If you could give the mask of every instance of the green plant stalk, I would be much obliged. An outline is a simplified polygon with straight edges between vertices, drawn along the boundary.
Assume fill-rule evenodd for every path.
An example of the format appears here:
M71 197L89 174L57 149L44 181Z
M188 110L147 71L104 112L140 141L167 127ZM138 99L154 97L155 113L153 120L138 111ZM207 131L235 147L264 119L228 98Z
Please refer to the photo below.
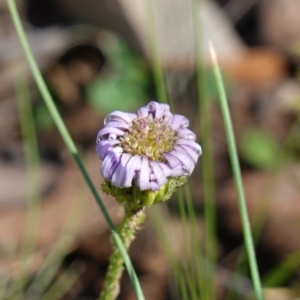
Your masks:
M160 57L159 54L159 50L156 36L155 25L153 10L152 1L150 0L145 0L145 12L147 24L147 32L148 36L150 53L149 53L152 64L156 89L158 96L158 100L162 103L167 103L167 94L164 82L164 75Z
M214 177L214 162L212 142L212 130L210 114L210 104L206 90L206 79L203 58L200 41L201 37L201 28L199 11L201 10L200 1L192 0L193 22L193 26L195 46L196 75L197 83L197 92L199 107L199 112L201 123L201 132L203 153L202 158L203 189L205 225L205 252L208 262L207 266L208 282L207 287L208 299L215 299L214 271L217 257L216 232L216 202Z
M224 86L220 69L217 61L217 57L214 48L210 43L210 50L214 73L215 77L220 100L220 104L223 118L228 145L233 174L237 192L238 198L238 202L241 218L246 249L249 261L251 275L253 283L256 296L258 300L263 300L263 296L261 282L258 269L255 253L253 240L251 230L244 193L241 174L234 135L226 94Z
M18 272L18 276L10 288L11 297L12 297L16 300L21 299L30 271L30 264L28 259L33 253L35 249L39 224L40 202L40 176L39 172L40 168L39 159L38 146L36 136L36 131L33 119L32 109L30 103L30 99L25 77L20 76L20 77L16 79L15 85L17 105L19 113L20 125L23 140L25 160L28 181L27 212L26 221L23 240L20 253L20 258L21 264Z
M123 268L124 261L122 256L117 246L113 242L113 252L109 260L109 264L105 279L103 285L99 300L112 300L116 299L119 293L120 289L120 280L123 272L124 266ZM143 209L134 214L129 214L125 213L123 220L119 228L119 232L125 247L127 251L130 245L135 238L135 234L145 219L145 207Z
M129 276L132 282L134 289L139 300L144 300L144 296L137 277L127 252L118 233L117 232L107 211L81 160L76 147L56 107L35 60L34 58L24 31L14 0L7 0L8 5L11 16L20 41L20 42L34 78L47 107L52 118L67 148L73 157L85 180L101 210L106 221L110 228L112 236L124 259L124 262L128 271Z

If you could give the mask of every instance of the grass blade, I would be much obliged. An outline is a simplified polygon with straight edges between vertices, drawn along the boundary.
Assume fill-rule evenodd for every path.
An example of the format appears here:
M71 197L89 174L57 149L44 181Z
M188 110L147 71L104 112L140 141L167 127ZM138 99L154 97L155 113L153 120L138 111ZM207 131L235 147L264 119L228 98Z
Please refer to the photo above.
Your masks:
M77 230L80 223L81 218L84 208L85 202L81 199L84 199L83 194L76 190L75 193L75 202L72 206L71 210L63 228L60 233L51 251L45 261L43 265L39 270L35 279L31 283L26 291L26 295L28 295L28 299L40 299L42 295L48 287L57 273L66 254L70 247L74 241Z
M153 224L158 235L160 241L169 261L174 279L177 284L179 296L179 299L186 300L190 300L187 295L188 295L187 285L186 285L181 266L172 247L171 239L165 225L169 221L165 219L169 216L166 212L162 212L161 209L155 206L150 209L150 217L153 221Z
M222 112L229 151L233 174L237 192L238 198L238 203L242 222L243 232L250 268L251 275L253 283L256 296L258 300L263 300L263 296L260 278L256 259L253 240L251 230L244 193L241 174L234 135L226 94L224 86L220 69L217 61L217 57L214 48L210 43L210 50L213 66L214 73L220 100L220 104Z
M147 25L147 31L150 49L150 57L152 64L154 78L158 99L162 103L167 103L167 94L165 85L164 80L164 75L160 57L159 52L155 29L155 23L153 11L152 0L145 0L145 11L147 22L146 27Z
M137 277L128 254L116 229L96 189L81 160L77 149L56 107L39 69L33 55L24 31L16 6L14 0L7 0L8 5L11 16L20 41L25 55L37 85L53 120L60 133L63 140L67 148L73 157L85 180L100 208L104 217L110 228L112 236L124 259L124 262L138 299L145 299Z
M195 48L196 74L197 93L199 106L199 112L201 123L201 129L202 147L203 151L202 158L203 189L204 209L205 233L205 254L208 260L207 267L207 280L206 288L208 296L208 299L215 299L215 293L214 274L217 256L216 219L216 204L214 176L214 162L212 144L212 130L210 112L210 104L207 93L206 75L203 58L203 54L201 50L201 28L200 19L201 5L200 1L192 0L193 21L193 25Z
M289 255L284 261L273 269L263 280L264 286L270 287L274 287L278 286L283 285L286 280L294 273L298 271L300 266L300 251L298 250Z
M9 275L9 271L7 269L1 268L0 271L0 299L4 299L7 297L5 297L8 286L9 280L10 279L8 273Z
M24 77L18 77L15 84L17 104L23 141L25 161L28 181L27 210L26 220L24 234L20 252L20 266L18 270L18 277L13 282L9 290L10 296L16 300L21 299L26 283L28 280L30 269L30 256L34 253L36 245L37 235L39 226L40 204L40 172L39 157L35 126L33 120L32 109L30 103L29 91Z
M197 294L197 279L195 275L195 269L199 266L196 263L196 259L193 257L198 254L197 259L200 257L198 256L203 254L199 253L196 248L192 241L198 242L198 236L195 232L197 225L188 213L185 203L183 195L183 191L181 188L177 193L178 197L177 202L180 215L180 219L182 223L183 237L184 238L185 250L187 256L185 261L181 262L184 264L183 268L183 272L187 279L186 279L190 294L190 300L196 300L200 298ZM202 270L197 270L200 278L201 278L200 274L204 274ZM191 248L194 246L194 249ZM201 291L203 287L202 285Z
M42 300L60 300L64 296L66 292L68 292L75 283L79 278L81 274L77 272L70 267L69 269L65 270L52 286L51 286L47 292L41 299Z

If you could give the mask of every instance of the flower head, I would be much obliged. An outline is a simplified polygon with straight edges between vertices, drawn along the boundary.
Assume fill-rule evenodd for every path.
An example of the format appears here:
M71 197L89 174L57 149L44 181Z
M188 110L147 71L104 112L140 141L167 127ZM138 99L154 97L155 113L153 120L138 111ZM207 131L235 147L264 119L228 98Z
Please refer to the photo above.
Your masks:
M170 188L181 185L184 178L191 174L201 153L201 146L195 142L196 137L194 133L188 129L189 123L188 119L181 115L173 114L170 112L169 105L159 103L152 101L147 105L139 109L137 114L127 113L117 111L113 112L106 117L104 121L105 127L99 131L96 142L96 150L100 159L102 160L101 173L106 181L105 191L119 197L118 202L124 195L124 191L119 191L124 188L127 193L129 188L132 196L132 189L139 193L145 191L149 191L154 198L161 197L164 201L166 197L158 196L163 191L165 195L170 192Z

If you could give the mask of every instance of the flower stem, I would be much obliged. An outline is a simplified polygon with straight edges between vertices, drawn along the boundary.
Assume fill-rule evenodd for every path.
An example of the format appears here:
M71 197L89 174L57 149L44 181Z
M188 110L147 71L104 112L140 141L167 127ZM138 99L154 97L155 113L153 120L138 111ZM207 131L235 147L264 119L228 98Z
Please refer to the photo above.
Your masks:
M110 257L109 261L109 265L103 285L103 288L99 298L99 300L114 300L118 296L120 288L120 281L124 268L124 261L120 251L113 240L113 252ZM145 218L145 209L143 208L134 214L126 212L125 213L123 220L118 230L119 234L127 251L134 238L135 238L135 234L140 227L139 226L144 222Z

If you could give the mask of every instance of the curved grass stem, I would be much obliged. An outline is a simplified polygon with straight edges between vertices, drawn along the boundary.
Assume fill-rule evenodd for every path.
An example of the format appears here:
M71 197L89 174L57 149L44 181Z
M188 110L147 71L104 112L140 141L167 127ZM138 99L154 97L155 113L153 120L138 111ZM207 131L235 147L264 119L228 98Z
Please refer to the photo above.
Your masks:
M7 0L8 7L18 36L23 50L33 75L35 81L52 118L67 148L73 157L95 199L98 204L105 219L110 228L114 240L121 253L123 258L138 299L143 300L145 299L135 272L133 268L132 264L120 237L116 230L110 217L99 195L97 190L93 184L91 179L86 170L80 157L77 149L61 117L56 107L49 91L38 67L27 39L14 0Z

